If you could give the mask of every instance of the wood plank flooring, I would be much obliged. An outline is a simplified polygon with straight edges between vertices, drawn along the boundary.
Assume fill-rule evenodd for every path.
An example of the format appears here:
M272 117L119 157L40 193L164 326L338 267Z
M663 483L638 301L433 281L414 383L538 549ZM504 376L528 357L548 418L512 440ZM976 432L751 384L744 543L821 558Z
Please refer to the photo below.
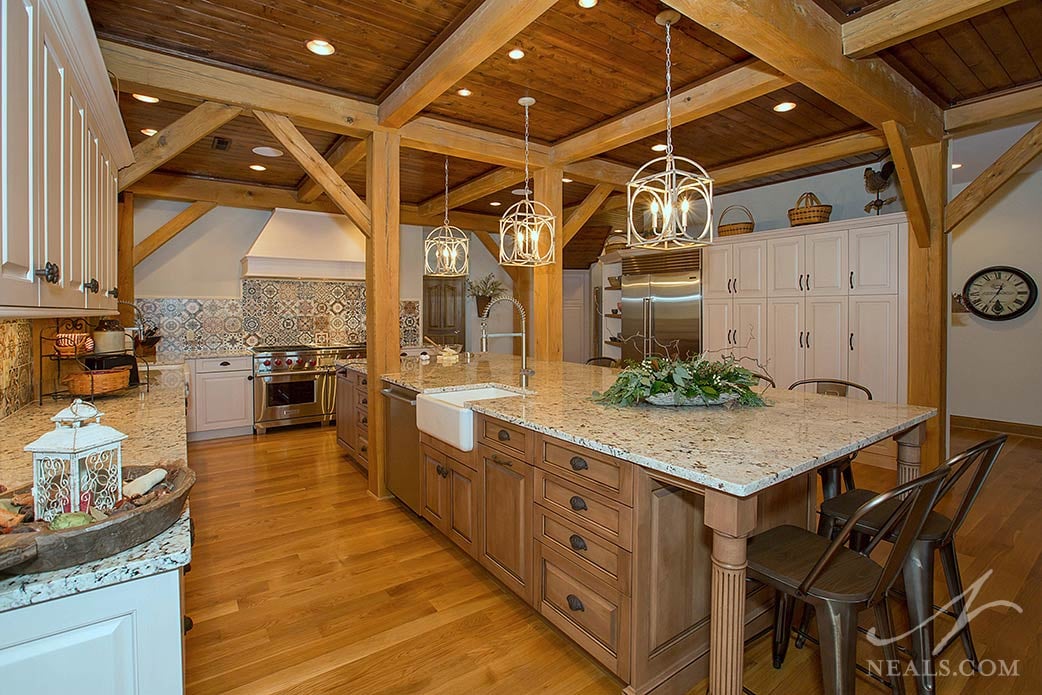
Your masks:
M340 453L332 428L305 428L189 445L190 462L200 477L190 499L197 532L191 571L185 576L187 611L196 625L187 636L186 675L188 695L291 693L297 694L516 693L606 694L620 692L623 685L486 574L476 563L397 502L375 500L367 494L365 477ZM938 679L938 695L1036 693L1042 691L1042 542L1042 440L1013 437L958 541L965 583L969 584L989 569L995 570L975 605L999 599L1017 601L1025 613L999 608L986 609L972 623L981 659L1020 659L1018 678L948 676ZM809 695L822 692L816 647L790 651L782 671L771 668L769 637L746 649L746 682L759 695ZM860 464L857 468L858 485L882 489L892 482L894 471ZM985 433L956 429L952 445L955 449L987 437ZM858 693L885 692L865 677L858 684ZM880 658L862 639L860 659ZM962 658L958 644L944 654L955 662ZM940 579L936 596L948 596ZM951 623L941 620L940 633Z

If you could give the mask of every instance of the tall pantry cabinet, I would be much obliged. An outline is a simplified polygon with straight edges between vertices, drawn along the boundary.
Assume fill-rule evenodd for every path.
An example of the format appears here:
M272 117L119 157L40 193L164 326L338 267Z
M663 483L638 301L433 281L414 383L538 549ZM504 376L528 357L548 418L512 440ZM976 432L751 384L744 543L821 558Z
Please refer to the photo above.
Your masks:
M806 378L838 378L867 385L876 400L899 402L905 400L906 334L903 285L907 224L904 214L890 215L724 238L703 251L705 346L710 352L735 355L753 369L769 372L781 389Z
M0 284L0 316L45 316L113 313L118 294L116 279L118 169L132 162L133 154L83 0L6 0L0 4Z

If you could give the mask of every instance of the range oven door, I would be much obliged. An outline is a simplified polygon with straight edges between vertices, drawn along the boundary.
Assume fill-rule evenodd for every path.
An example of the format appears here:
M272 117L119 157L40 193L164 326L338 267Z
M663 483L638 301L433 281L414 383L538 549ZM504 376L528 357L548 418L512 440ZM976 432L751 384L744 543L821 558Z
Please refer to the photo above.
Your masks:
M265 426L327 420L333 416L335 395L335 373L331 371L315 371L275 374L257 376L254 381L254 420L256 424Z

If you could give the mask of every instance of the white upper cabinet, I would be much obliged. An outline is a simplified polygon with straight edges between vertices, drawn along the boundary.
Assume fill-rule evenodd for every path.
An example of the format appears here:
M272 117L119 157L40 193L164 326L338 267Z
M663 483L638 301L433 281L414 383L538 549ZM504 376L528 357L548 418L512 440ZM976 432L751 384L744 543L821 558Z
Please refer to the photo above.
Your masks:
M732 264L733 248L731 244L710 246L703 249L702 254L703 298L708 299L714 299L729 298L733 296L731 289L732 281Z
M849 255L850 267L847 279L849 293L853 295L884 294L894 294L898 292L898 224L889 224L880 226L851 229L849 233Z
M734 244L733 261L733 276L732 291L736 298L766 297L766 243L762 241L753 241Z
M805 273L805 254L806 242L803 235L772 239L767 242L767 279L768 295L772 297L791 297L802 296L805 291L803 280Z
M806 254L805 275L803 283L809 296L829 296L846 295L848 291L848 231L840 231L807 235L805 238Z
M708 299L703 302L703 351L710 353L716 358L723 354L731 354L735 344L733 333L733 301L729 299Z

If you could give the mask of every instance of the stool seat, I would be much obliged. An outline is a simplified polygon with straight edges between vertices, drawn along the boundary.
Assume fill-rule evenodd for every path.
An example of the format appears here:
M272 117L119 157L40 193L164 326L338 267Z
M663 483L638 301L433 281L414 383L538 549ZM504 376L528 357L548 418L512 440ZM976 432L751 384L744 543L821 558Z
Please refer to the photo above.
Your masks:
M821 516L831 519L838 526L843 524L866 502L879 494L879 492L865 489L855 489L830 499L824 500L821 505ZM900 504L900 499L891 499L872 510L859 521L854 530L858 532L873 535L879 531ZM953 523L951 519L935 511L931 511L918 535L919 540L939 542L944 538ZM886 540L892 540L894 535L892 532Z

